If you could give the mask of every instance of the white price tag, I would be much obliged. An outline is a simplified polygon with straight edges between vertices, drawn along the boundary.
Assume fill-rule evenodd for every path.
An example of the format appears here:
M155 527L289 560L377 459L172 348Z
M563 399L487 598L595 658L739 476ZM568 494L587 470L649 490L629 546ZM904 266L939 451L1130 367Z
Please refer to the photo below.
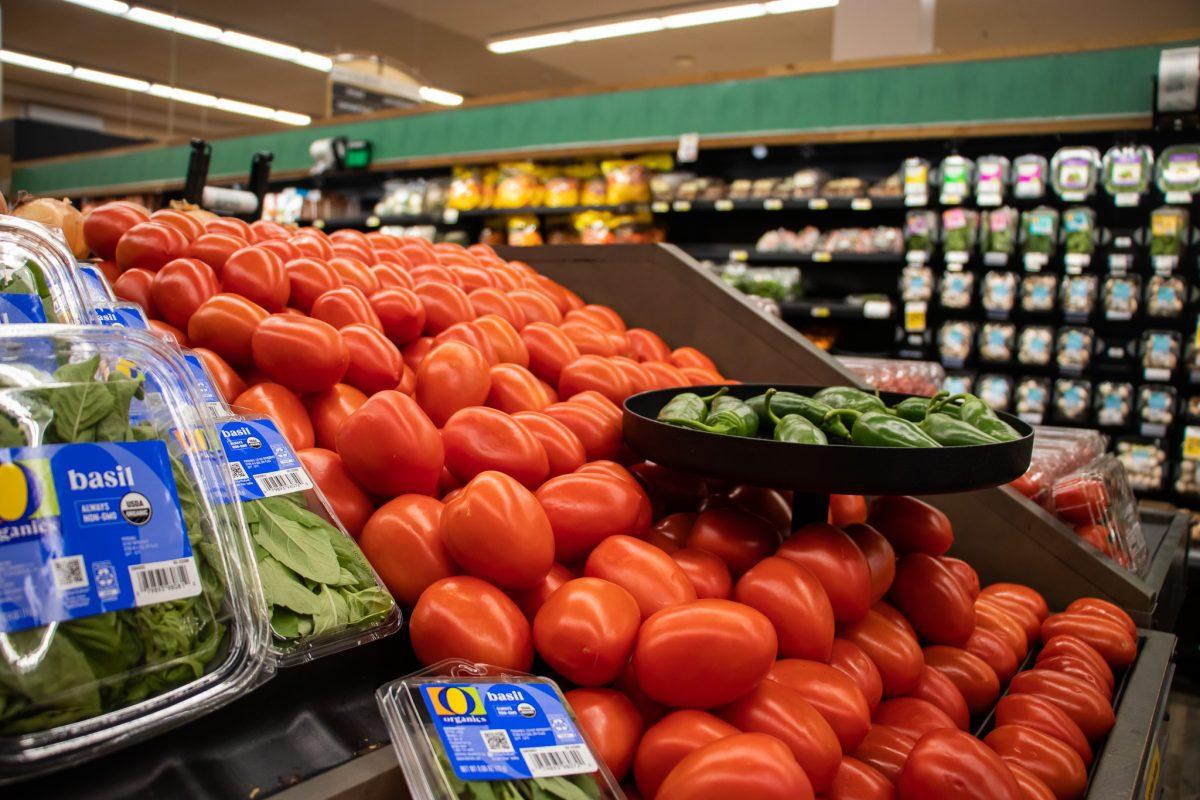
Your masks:
M692 207L690 202L685 200L676 200L672 205L672 209L677 212L686 212L690 211Z
M884 300L873 300L864 302L863 309L863 316L868 319L886 319L890 317L892 312L892 307L890 301Z
M716 211L724 212L733 210L734 204L732 200L726 199L715 200L714 207Z
M457 224L459 217L459 210L454 208L446 208L443 212L442 219L445 224Z
M1118 207L1132 207L1137 206L1140 202L1140 194L1133 192L1123 192L1113 195L1114 205Z
M778 198L768 198L763 201L763 206L764 210L773 211L781 210L783 207L783 201Z
M1165 194L1165 202L1169 204L1190 204L1192 201L1192 195L1190 192L1182 191L1170 191Z
M872 200L869 198L856 198L851 201L850 206L852 210L861 211L871 210L872 206Z
M829 206L828 200L825 198L811 198L808 202L808 206L809 210L826 210Z
M664 201L654 201L651 206L652 213L667 213L670 209L670 205Z

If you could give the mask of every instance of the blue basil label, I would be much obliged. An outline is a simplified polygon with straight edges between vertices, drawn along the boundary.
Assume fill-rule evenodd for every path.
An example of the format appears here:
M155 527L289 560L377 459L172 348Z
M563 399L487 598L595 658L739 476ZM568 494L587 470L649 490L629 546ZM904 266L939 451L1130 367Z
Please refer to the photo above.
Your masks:
M97 324L108 327L122 327L140 330L146 330L150 327L144 312L139 308L133 305L103 306L99 305L94 307L94 311Z
M228 420L217 424L218 432L234 483L241 500L247 501L312 489L313 483L290 445L270 419L255 420Z
M79 264L77 270L82 279L83 284L89 295L94 299L101 302L113 299L114 295L105 277L95 266L88 264Z
M9 633L42 625L194 596L202 590L181 512L170 460L164 441L121 443L83 443L0 449L0 632Z
M454 773L461 779L471 781L523 779L590 773L598 769L597 762L565 707L552 688L534 683L513 684L495 683L452 683L420 686L420 692Z
M48 321L41 298L34 294L2 293L0 297L0 324L29 323L44 323Z

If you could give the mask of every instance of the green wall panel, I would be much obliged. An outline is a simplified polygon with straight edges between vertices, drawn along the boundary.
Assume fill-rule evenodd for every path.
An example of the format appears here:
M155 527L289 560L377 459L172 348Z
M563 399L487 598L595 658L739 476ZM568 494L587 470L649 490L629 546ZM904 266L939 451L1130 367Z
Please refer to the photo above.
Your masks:
M316 138L339 135L372 139L377 161L669 138L688 132L723 135L953 123L1129 115L1150 112L1152 82L1162 45L982 61L919 65L743 80L577 96L303 128L214 141L210 177L245 176L253 152L266 149L275 153L275 171L306 169L310 164L307 147ZM38 193L61 191L85 194L88 188L183 180L189 149L178 146L15 167L12 187Z

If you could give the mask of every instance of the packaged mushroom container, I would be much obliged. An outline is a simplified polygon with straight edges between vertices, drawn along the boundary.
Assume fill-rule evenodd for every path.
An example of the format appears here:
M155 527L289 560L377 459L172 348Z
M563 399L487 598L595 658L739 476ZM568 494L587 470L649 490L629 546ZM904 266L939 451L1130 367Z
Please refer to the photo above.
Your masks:
M1145 371L1159 370L1165 373L1158 378L1166 381L1178 365L1181 348L1181 336L1177 331L1155 330L1150 330L1143 333L1141 344L1142 366Z
M1054 348L1054 335L1052 329L1048 326L1029 326L1023 328L1019 336L1017 358L1020 363L1032 366L1044 366L1050 362Z
M970 272L946 272L942 277L939 298L940 303L944 308L959 309L967 308L971 305L974 289L975 275Z
M1134 392L1132 384L1125 382L1102 381L1096 386L1095 409L1096 423L1101 426L1108 427L1123 427L1129 424L1132 416Z
M989 315L1005 316L1011 312L1014 306L1017 286L1017 278L1015 273L1003 271L990 271L984 275L981 294L981 301L984 309Z
M1091 407L1091 384L1087 381L1075 379L1057 379L1054 385L1054 406L1055 416L1059 421L1077 424L1087 420Z
M1016 411L1018 416L1035 424L1043 420L1047 412L1050 401L1050 390L1049 381L1043 378L1027 377L1020 380L1016 388Z
M1094 347L1095 336L1093 329L1081 327L1064 327L1059 329L1056 341L1056 362L1061 370L1078 374L1089 367Z
M1109 319L1123 320L1132 318L1138 312L1141 283L1140 275L1125 275L1121 276L1113 275L1105 279L1102 291L1102 299L1105 315Z
M1166 476L1166 466L1167 456L1160 440L1134 437L1119 439L1116 444L1116 454L1126 471L1132 490L1145 492L1161 490Z
M1085 318L1093 312L1096 300L1098 283L1097 276L1090 274L1064 276L1060 291L1060 303L1062 311L1067 317Z
M978 377L975 384L975 394L989 405L993 410L1006 412L1010 410L1013 390L1013 380L1009 375L995 374L985 374Z
M939 357L945 363L956 364L962 364L971 356L975 335L976 325L970 322L960 321L950 321L943 323L938 333L938 341Z
M1023 311L1031 313L1044 313L1053 311L1057 292L1057 276L1052 274L1028 274L1023 277L1021 285L1021 307Z
M1150 384L1140 387L1138 397L1138 413L1140 421L1145 425L1164 427L1170 426L1175 420L1177 397L1175 389L1171 386Z
M1177 276L1153 275L1147 283L1145 294L1146 312L1150 317L1171 318L1180 316L1183 312L1186 294L1186 289L1183 279Z
M927 265L910 263L903 268L901 276L901 293L903 301L928 301L932 296L934 284L933 270Z
M1010 323L986 323L980 328L979 341L979 356L981 360L986 362L1005 363L1011 361L1013 357L1015 337L1015 326Z

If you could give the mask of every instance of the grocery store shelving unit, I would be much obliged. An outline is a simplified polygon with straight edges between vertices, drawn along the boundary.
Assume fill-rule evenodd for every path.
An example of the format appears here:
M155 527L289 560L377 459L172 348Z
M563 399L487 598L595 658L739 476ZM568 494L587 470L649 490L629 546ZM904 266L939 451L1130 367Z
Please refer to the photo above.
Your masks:
M438 213L406 214L359 215L348 217L301 219L299 224L329 231L342 229L371 230L386 226L432 225L447 228L467 224L468 220L482 220L486 218L525 215L540 216L566 215L590 211L603 211L615 214L630 214L647 208L648 204L543 206L508 208L485 208L462 210L447 208Z

